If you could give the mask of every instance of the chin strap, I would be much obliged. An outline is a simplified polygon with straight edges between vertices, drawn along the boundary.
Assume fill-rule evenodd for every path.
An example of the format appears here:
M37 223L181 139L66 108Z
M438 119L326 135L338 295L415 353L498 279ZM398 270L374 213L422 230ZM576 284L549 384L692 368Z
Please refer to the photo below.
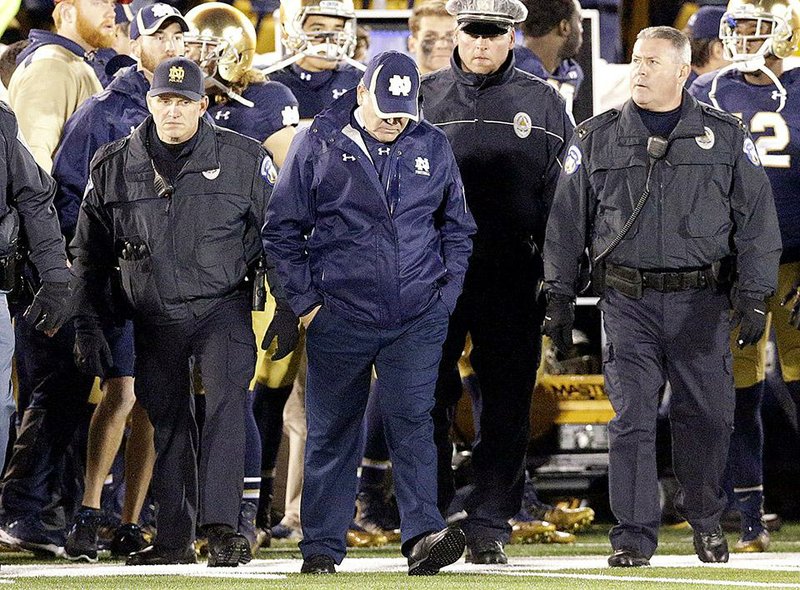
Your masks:
M785 105L787 97L787 91L773 71L766 66L764 56L758 56L746 61L734 62L718 70L713 80L709 94L709 98L715 108L723 110L716 99L718 81L723 75L732 70L736 70L745 73L751 73L760 71L767 75L777 88L777 92L772 96L779 99L779 105L775 112L781 112Z
M212 86L223 91L228 97L250 108L254 108L254 103L231 89L215 78L211 77L206 77L206 83Z
M311 44L306 47L302 52L298 52L263 69L262 72L267 75L287 67L295 63L305 57L315 57L325 59L331 61L342 61L363 72L367 69L364 64L348 56L340 56L333 59L328 58L327 44L319 44L315 45Z

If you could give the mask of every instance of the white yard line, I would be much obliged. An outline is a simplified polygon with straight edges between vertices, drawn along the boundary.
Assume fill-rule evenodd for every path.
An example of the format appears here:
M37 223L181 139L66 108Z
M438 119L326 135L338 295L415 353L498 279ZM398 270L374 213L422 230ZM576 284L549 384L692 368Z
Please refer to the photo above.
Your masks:
M667 584L696 585L706 585L720 587L777 588L800 589L800 584L765 582L735 581L715 579L701 579L679 578L618 576L606 575L555 573L533 572L509 572L495 571L494 574L512 576L569 579L599 581L630 582L630 583L653 582Z
M301 559L275 559L271 560L256 560L234 569L208 568L206 564L167 566L129 566L105 563L92 564L56 562L25 565L3 564L0 570L0 582L29 577L82 577L140 575L174 575L192 577L231 577L271 579L283 579L287 574L300 573ZM584 556L510 557L509 566L483 566L466 563L462 560L444 570L446 572L476 574L486 573L516 576L565 577L610 580L672 581L689 584L710 583L709 581L695 581L676 578L624 577L600 574L585 574L572 571L597 569L609 571L607 564L607 555ZM652 569L663 568L707 568L740 572L743 577L746 571L775 571L800 572L800 553L763 553L759 554L732 554L728 564L703 564L693 555L657 555L651 559ZM365 558L347 558L337 570L344 572L373 573L379 572L402 573L407 571L406 560L401 558ZM800 584L756 584L752 587L800 588ZM731 582L719 580L714 583L748 586L749 582Z

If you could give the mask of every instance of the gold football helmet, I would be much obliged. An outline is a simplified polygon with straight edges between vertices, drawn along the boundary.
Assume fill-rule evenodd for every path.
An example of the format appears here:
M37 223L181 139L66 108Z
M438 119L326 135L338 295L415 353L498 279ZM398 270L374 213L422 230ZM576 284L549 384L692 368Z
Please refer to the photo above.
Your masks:
M730 0L726 11L721 20L719 36L723 44L726 59L736 62L745 62L757 57L775 56L779 58L786 58L796 50L800 41L800 0Z
M256 33L253 24L241 11L227 4L219 2L211 2L198 5L184 16L190 31L184 36L188 54L199 49L199 56L192 56L210 78L216 75L226 82L233 83L239 81L252 65L256 44Z
M312 57L319 57L330 60L339 60L353 55L356 45L356 16L352 0L281 0L280 15L282 31L282 43L291 54L301 54ZM330 30L307 32L302 28L309 15L318 15L343 18L344 30Z
M791 55L797 48L800 41L800 0L730 0L720 23L720 37L724 50L724 57L733 63L718 70L710 88L709 99L715 107L720 108L716 97L718 82L724 75L733 70L750 73L760 72L767 76L777 88L776 96L779 102L776 112L782 111L786 103L787 91L773 71L766 66L766 57L773 56L783 59Z

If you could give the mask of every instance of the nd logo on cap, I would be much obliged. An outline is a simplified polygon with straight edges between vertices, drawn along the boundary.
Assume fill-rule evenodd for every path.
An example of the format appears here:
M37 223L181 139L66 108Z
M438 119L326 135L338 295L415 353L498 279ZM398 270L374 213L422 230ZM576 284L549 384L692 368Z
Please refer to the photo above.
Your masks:
M185 76L185 72L183 66L171 66L169 72L169 82L179 84L183 82Z

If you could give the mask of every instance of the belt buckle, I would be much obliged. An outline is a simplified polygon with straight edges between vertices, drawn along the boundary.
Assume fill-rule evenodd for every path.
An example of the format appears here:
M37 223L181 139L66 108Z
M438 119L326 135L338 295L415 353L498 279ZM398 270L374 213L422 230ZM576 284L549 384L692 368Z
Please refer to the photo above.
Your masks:
M664 274L664 291L667 292L672 291L679 290L683 287L682 282L682 278L681 273L677 272L669 272Z

